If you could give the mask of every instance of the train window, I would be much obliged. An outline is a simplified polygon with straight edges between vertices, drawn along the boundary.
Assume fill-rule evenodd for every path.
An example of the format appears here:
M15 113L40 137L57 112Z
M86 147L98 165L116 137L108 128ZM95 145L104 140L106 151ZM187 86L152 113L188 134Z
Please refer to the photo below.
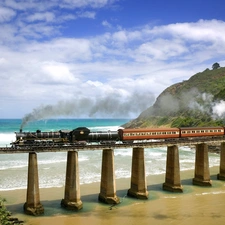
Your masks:
M182 131L182 134L185 134L186 132L187 131Z
M210 132L213 132L213 130L210 130Z
M187 133L192 133L189 131L187 131Z
M152 135L156 135L156 132L152 132Z
M201 130L201 133L204 133L204 130Z
M166 133L167 132L163 132L161 133L165 135Z
M195 131L193 130L190 132L195 133Z
M200 133L199 129L197 132L196 130L196 133Z

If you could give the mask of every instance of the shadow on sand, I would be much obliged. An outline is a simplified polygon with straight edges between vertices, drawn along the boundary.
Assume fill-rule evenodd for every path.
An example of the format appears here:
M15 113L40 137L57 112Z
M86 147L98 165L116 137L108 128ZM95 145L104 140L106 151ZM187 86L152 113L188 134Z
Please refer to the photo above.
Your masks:
M153 201L159 198L164 195L179 195L185 194L192 193L194 190L192 182L192 178L186 179L180 181L183 187L183 193L174 193L163 190L162 185L164 184L160 183L147 186L149 194L149 200L141 200L133 198L127 196L128 189L118 190L117 195L120 199L120 204L116 205L109 205L98 201L98 193L94 194L87 195L81 196L81 198L83 205L83 209L76 211L67 210L61 207L61 199L51 200L41 200L41 204L42 204L45 210L44 217L46 216L67 215L71 215L79 212L79 214L89 213L93 211L93 210L97 208L101 208L107 210L112 210L113 207L117 207L116 208L134 204L140 201ZM24 214L23 208L23 204L7 205L7 209L14 214L18 215L19 214ZM224 186L224 181L217 180L217 175L211 175L211 179L213 184L211 188L216 188ZM201 188L210 188L208 187L198 187Z

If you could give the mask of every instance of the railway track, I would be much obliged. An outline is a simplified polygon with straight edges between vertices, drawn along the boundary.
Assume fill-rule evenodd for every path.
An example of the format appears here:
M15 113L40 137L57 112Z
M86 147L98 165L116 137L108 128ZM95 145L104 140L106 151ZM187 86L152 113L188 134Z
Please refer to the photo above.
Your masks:
M106 149L120 149L129 148L142 147L147 148L164 147L173 145L184 146L192 146L198 144L204 143L213 145L217 145L221 143L221 142L225 142L225 136L221 136L217 137L198 138L184 139L180 138L176 139L173 139L164 141L148 141L144 142L126 143L121 143L99 144L93 144L79 145L47 146L22 146L15 149L16 148L8 147L0 147L0 154L12 154L19 153L40 152L57 152L78 151L92 151Z

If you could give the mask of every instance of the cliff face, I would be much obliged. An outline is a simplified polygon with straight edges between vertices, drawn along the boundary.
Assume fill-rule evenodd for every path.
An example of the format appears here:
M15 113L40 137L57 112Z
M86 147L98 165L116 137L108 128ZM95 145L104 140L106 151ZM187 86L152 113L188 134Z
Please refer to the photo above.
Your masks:
M138 118L131 121L123 126L127 128L142 127L158 127L162 126L173 127L198 126L216 126L224 124L223 118L223 106L225 98L225 67L212 70L206 69L205 71L198 73L191 77L190 79L173 85L164 90L157 98L154 104L141 113Z

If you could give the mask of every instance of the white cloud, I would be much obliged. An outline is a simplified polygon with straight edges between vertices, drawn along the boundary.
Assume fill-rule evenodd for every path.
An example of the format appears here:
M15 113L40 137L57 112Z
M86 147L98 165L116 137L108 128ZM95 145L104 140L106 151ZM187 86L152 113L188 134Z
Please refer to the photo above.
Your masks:
M51 62L47 62L49 63L44 63L41 69L43 70L44 74L43 76L39 76L39 81L47 81L48 83L65 84L70 84L74 82L75 81L75 77L73 75L70 71L67 65L66 65L59 63Z
M55 20L55 16L54 13L50 12L46 12L42 13L35 13L31 15L30 15L25 19L29 22L41 21L52 22Z
M76 8L86 7L87 6L95 8L100 8L106 6L106 5L114 3L114 2L118 0L63 0L60 5L63 7L67 7L67 8L71 7Z
M127 35L125 31L117 31L119 32L115 32L113 35L113 40L114 40L118 43L122 43L127 42Z
M225 26L224 21L214 20L199 20L198 22L194 23L179 23L167 25L168 26L155 27L153 34L163 33L168 35L168 34L174 37L181 38L185 40L194 41L208 42L209 41L225 41L225 39L224 35L221 35L221 31L225 30Z
M55 27L50 25L45 24L47 23L40 23L42 22L35 24L25 24L21 23L19 29L18 34L18 38L20 37L28 39L32 38L37 39L41 39L45 37L50 37L55 35L59 35L60 34L59 30L55 29ZM14 40L16 40L15 38Z
M48 14L47 10L42 12L38 12L27 18L34 22L40 21L35 26L20 20L13 24L1 24L0 47L0 76L2 85L0 91L0 98L6 100L0 103L4 107L9 107L8 100L21 106L20 116L30 111L35 107L41 104L56 104L60 101L72 101L77 98L83 100L87 98L94 102L106 95L108 98L102 99L102 103L114 96L116 100L130 100L136 96L147 96L146 108L152 104L152 93L156 96L173 83L186 79L195 73L210 67L216 60L224 67L225 43L224 38L219 31L224 30L225 22L215 20L205 21L201 20L194 23L183 23L152 27L146 26L130 29L122 29L93 36L80 38L62 36L60 27L48 24L56 14ZM102 25L108 26L106 19ZM43 40L44 36L49 38ZM10 0L11 4L16 3ZM100 4L105 5L106 1ZM51 39L51 35L56 35Z
M103 20L105 21L102 21L102 25L106 27L111 28L112 26L107 20Z
M138 48L137 53L139 54L148 56L155 59L162 60L166 60L172 57L177 57L183 54L188 52L188 50L187 48L181 40L169 40L160 38L155 40L154 40L151 42L147 42L143 44Z
M96 13L93 11L85 11L83 12L79 12L77 15L78 17L83 18L95 19Z
M6 22L11 20L12 18L16 16L16 12L13 10L8 8L2 7L0 7L0 23L2 22Z
M35 0L31 1L23 0L6 0L4 4L8 7L10 7L17 10L22 10L26 11L31 9L35 9L38 11L42 11L47 10L53 8L59 7L71 9L78 8L82 8L86 7L97 8L105 7L107 5L112 4L118 0L55 0L43 1Z

